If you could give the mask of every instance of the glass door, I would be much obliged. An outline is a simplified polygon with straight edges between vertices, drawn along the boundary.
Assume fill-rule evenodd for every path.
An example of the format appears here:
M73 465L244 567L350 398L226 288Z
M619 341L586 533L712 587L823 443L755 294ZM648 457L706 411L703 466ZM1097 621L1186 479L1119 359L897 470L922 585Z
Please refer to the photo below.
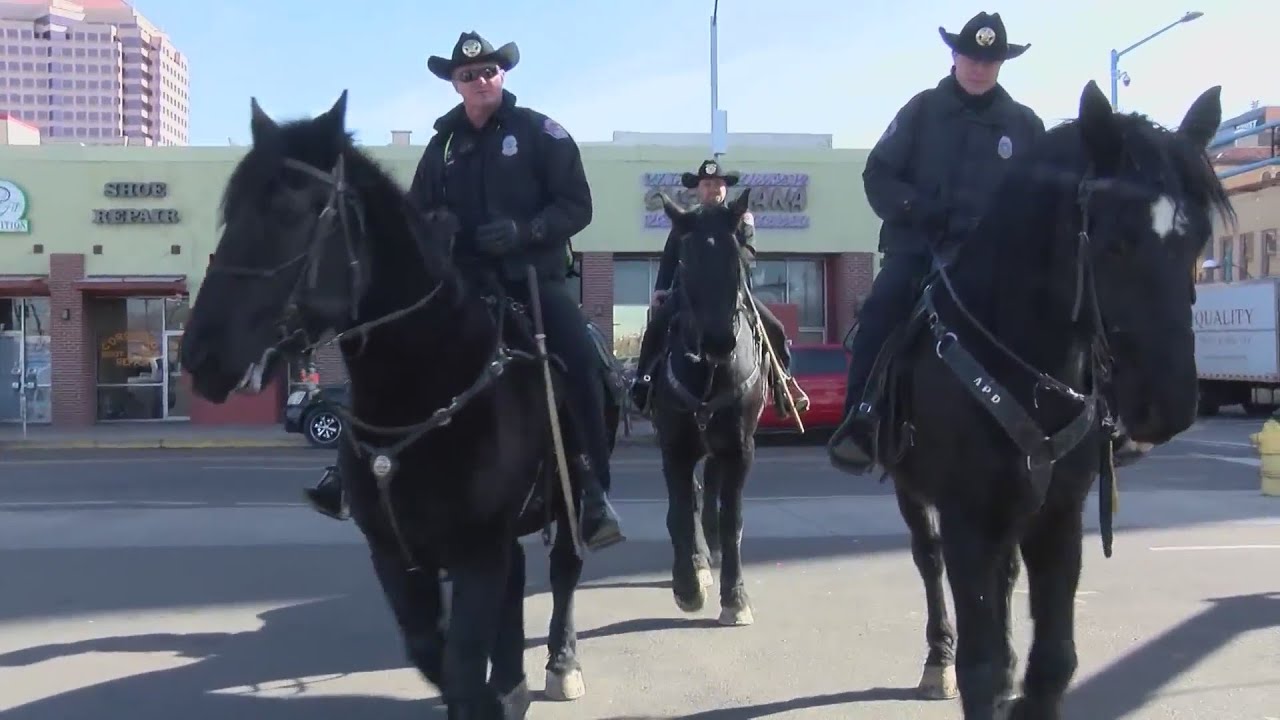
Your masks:
M0 422L22 422L24 415L27 423L50 423L52 418L51 367L49 327L49 300L45 298L0 298L0 378L4 378L0 390Z
M165 410L165 419L190 419L191 392L183 380L180 355L183 330L169 330L165 332L164 382L164 393L167 400Z

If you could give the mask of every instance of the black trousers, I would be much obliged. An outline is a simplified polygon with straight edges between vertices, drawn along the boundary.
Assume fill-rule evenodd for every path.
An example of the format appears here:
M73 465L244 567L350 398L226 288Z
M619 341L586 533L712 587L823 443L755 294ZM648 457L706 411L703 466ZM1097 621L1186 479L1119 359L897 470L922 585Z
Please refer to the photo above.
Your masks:
M568 395L567 400L572 409L580 437L575 445L589 457L596 478L606 491L611 487L609 438L605 426L603 389L595 346L587 328L587 318L564 282L549 280L538 283L539 296L548 353L559 356L565 364L568 375L575 380L561 386ZM528 289L524 283L510 283L506 289L511 296L528 301Z
M846 415L861 402L873 366L881 348L895 329L907 321L917 299L922 281L932 268L932 259L928 253L904 252L886 252L883 258L880 270L874 279L871 291L858 312L859 327L852 340L852 355L848 371L848 382L844 408Z

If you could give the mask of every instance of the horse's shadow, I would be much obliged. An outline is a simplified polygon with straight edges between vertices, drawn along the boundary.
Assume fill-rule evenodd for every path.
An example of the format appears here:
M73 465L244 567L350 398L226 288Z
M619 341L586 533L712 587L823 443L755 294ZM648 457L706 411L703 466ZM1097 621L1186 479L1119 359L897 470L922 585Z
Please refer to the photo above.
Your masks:
M93 653L166 653L196 661L179 667L143 673L61 692L0 713L5 720L91 720L125 708L133 720L167 720L177 714L193 719L247 717L264 720L300 720L327 717L369 716L393 720L421 719L438 701L429 697L430 688L423 683L421 699L325 694L323 685L351 674L395 670L407 666L398 644L382 642L391 630L377 627L377 621L359 628L363 638L341 620L367 612L367 599L348 595L272 610L260 614L261 628L245 632L167 633L109 637L27 648L0 655L0 669L21 667ZM341 653L331 652L334 646L345 648Z

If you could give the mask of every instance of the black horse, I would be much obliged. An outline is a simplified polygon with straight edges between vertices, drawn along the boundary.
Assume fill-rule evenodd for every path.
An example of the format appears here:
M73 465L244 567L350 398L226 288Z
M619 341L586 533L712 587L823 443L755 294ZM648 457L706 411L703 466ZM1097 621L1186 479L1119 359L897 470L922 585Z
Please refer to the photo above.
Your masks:
M876 375L877 455L894 480L899 508L910 530L912 555L926 589L928 654L920 689L929 698L961 697L965 720L1061 718L1061 700L1075 672L1074 598L1081 570L1083 504L1098 473L1111 483L1109 425L1113 409L1137 442L1163 444L1190 426L1196 416L1197 390L1191 317L1194 262L1211 235L1214 210L1231 219L1230 203L1204 152L1222 117L1218 87L1197 98L1176 133L1157 126L1138 114L1117 115L1092 81L1084 88L1077 119L1054 128L1010 170L996 200L952 265L941 265L927 278L913 319L882 351ZM1019 569L1018 549L1028 573L1034 632L1020 698L1015 693L1016 654L1010 644L1010 600ZM948 615L942 581L944 562L957 610L958 638ZM1110 555L1109 515L1103 525L1104 550ZM1099 505L1109 514L1110 488L1104 486Z
M742 577L741 551L743 490L755 453L754 435L763 406L767 379L758 327L746 282L750 251L736 239L735 231L748 208L749 188L745 190L728 206L705 206L687 212L663 197L663 206L679 237L679 265L670 302L679 303L666 343L665 356L657 370L650 410L661 450L668 495L667 525L674 552L673 593L679 609L694 613L702 609L712 580L710 568L721 554L721 625L749 625L755 621ZM706 457L702 483L695 481L695 465Z
M524 718L530 698L523 667L525 559L518 537L557 525L550 563L553 609L548 637L547 696L567 700L584 694L571 606L581 567L556 475L545 387L524 305L490 290L483 277L462 276L448 258L457 220L445 212L415 209L387 173L354 146L345 128L346 91L331 109L317 118L278 125L252 102L252 145L227 182L222 207L223 233L190 317L181 359L198 395L220 404L235 390L255 392L275 373L282 355L314 347L321 338L337 332L351 384L348 441L340 446L338 462L354 518L370 546L373 565L402 632L410 661L443 693L451 718ZM439 569L450 571L452 618L443 630ZM574 421L561 405L560 419Z

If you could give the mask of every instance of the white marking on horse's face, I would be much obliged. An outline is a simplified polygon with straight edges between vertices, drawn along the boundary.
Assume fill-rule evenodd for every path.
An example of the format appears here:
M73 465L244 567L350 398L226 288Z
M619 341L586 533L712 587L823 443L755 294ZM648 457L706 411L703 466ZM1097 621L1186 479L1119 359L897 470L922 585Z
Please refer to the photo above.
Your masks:
M714 235L711 235L706 238L707 244L714 247L716 243L716 239Z
M1151 205L1152 230L1162 239L1166 238L1173 232L1182 233L1185 228L1186 220L1182 213L1178 211L1176 205L1171 198L1162 194Z

